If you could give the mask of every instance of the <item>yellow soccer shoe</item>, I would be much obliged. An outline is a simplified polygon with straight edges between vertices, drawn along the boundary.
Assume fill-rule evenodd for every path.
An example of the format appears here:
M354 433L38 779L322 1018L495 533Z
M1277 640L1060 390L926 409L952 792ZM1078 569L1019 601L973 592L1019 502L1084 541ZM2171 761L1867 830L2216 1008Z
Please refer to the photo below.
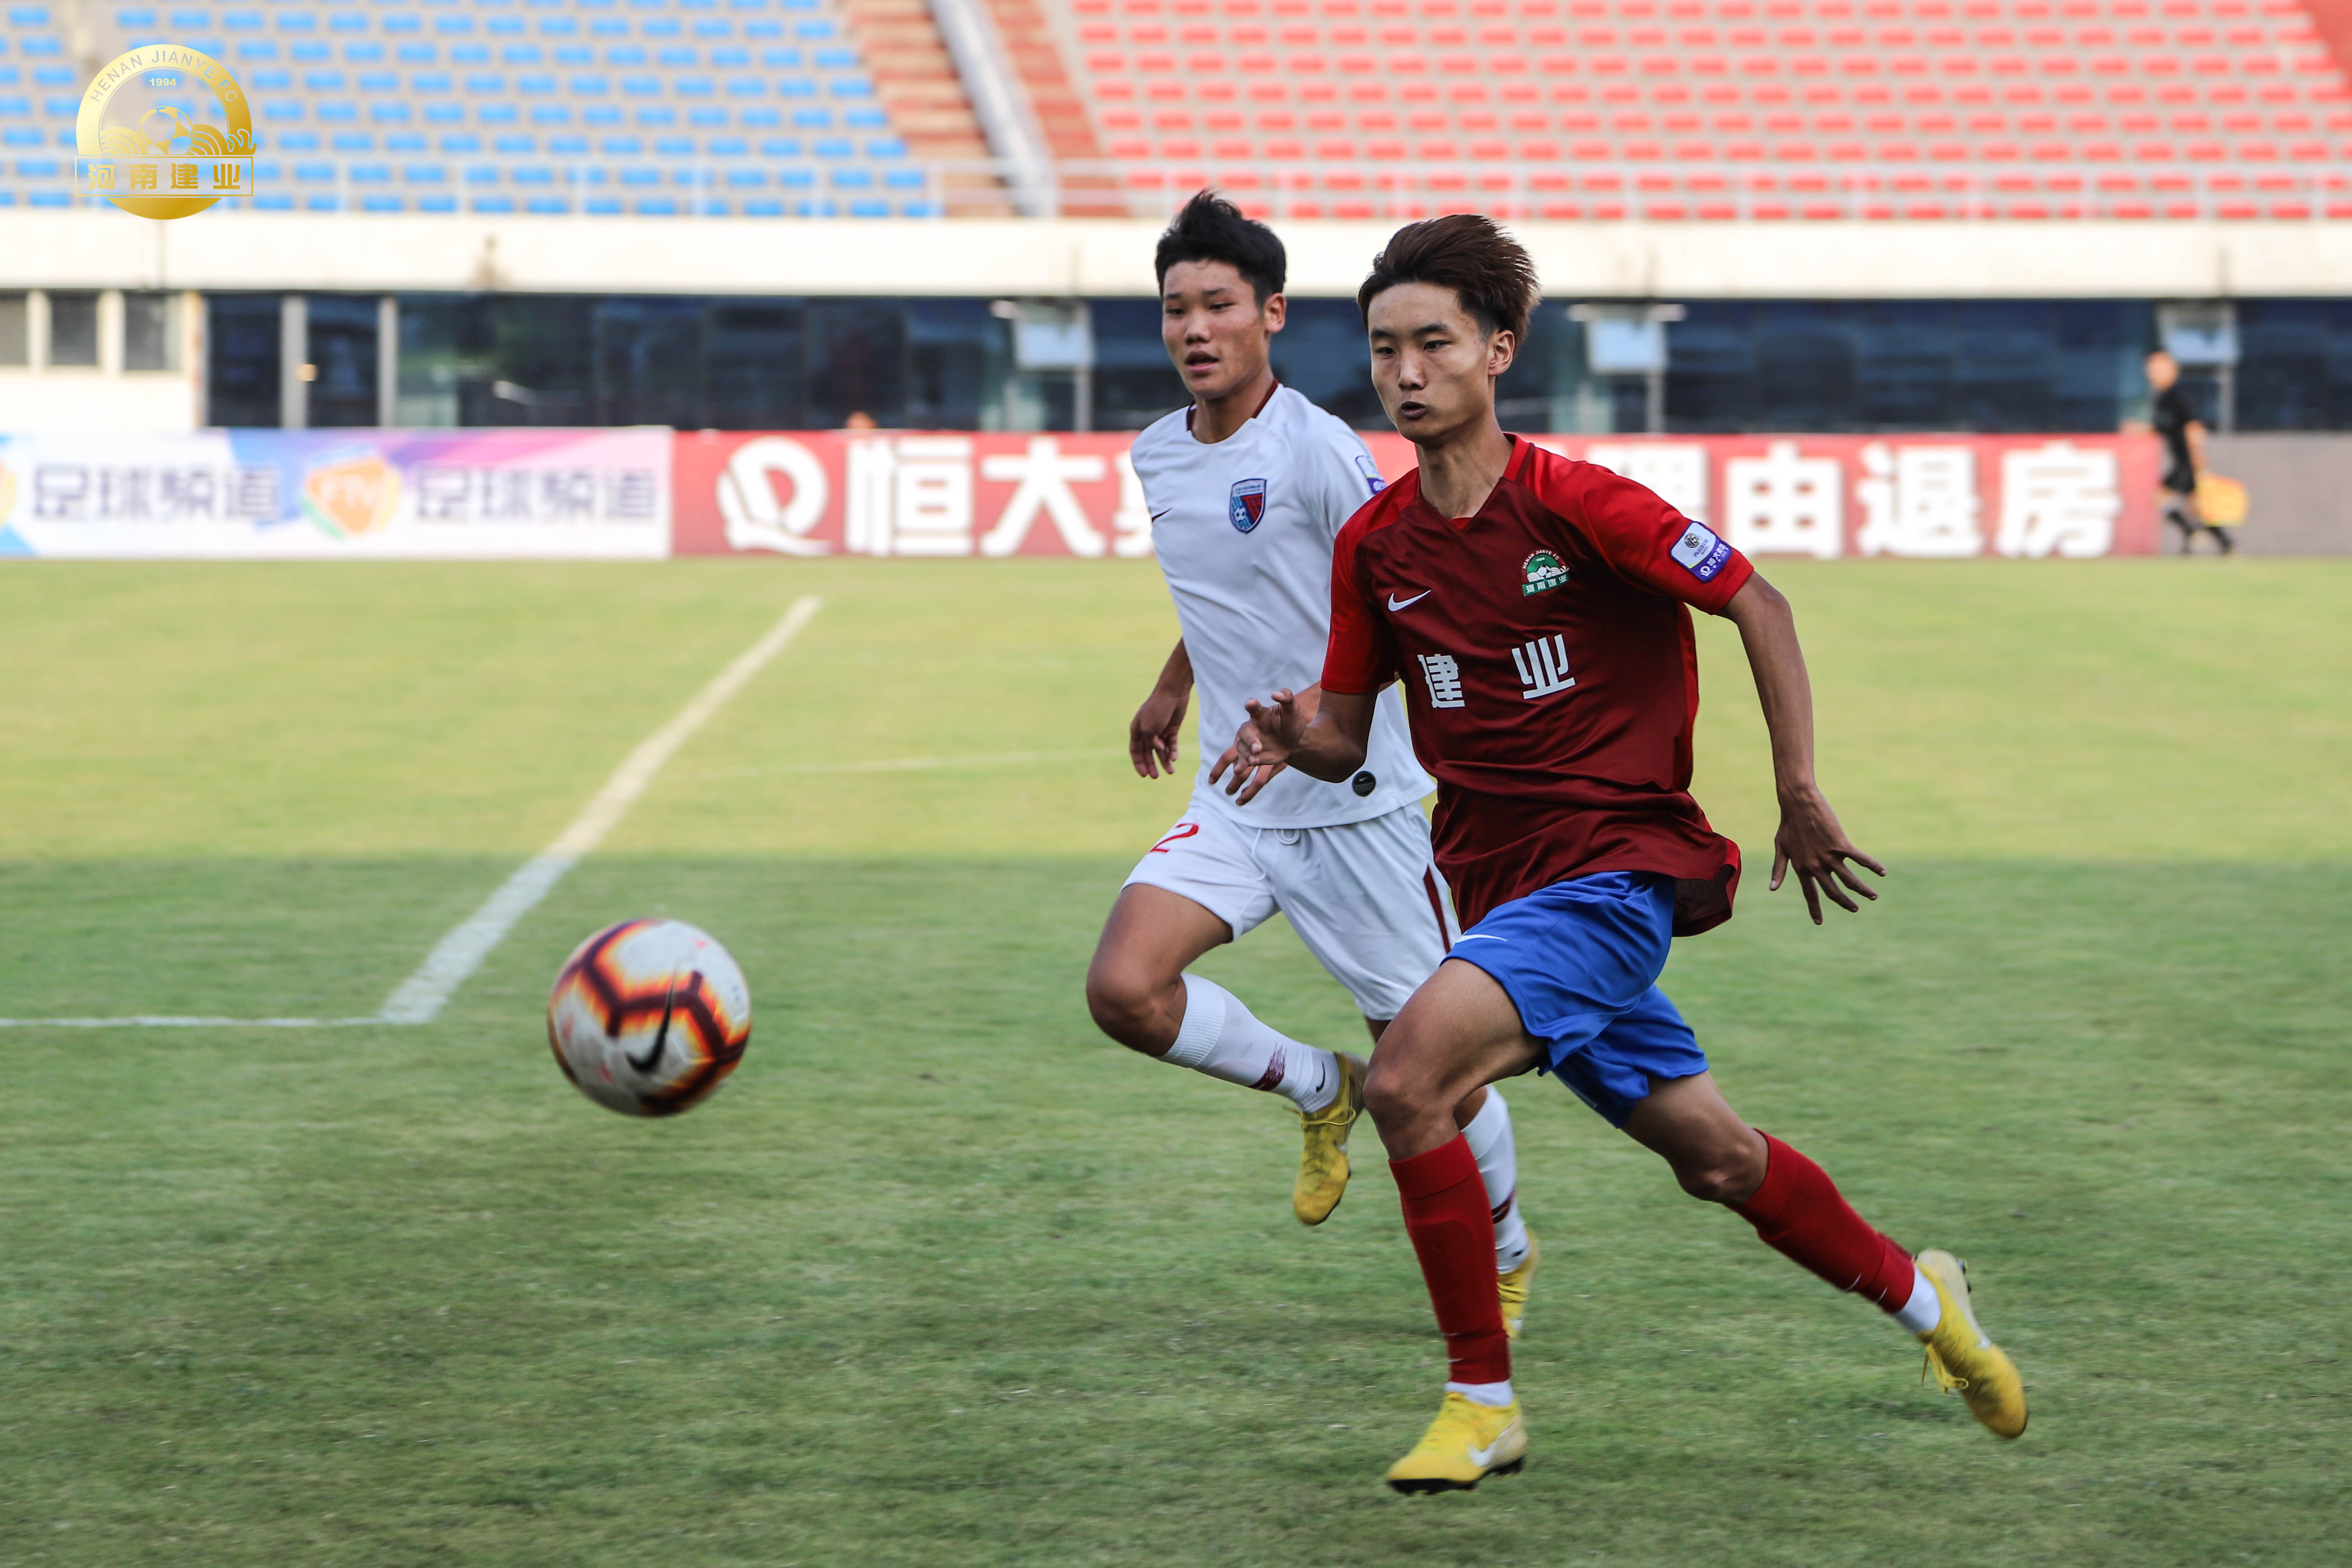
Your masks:
M1479 1405L1458 1392L1448 1391L1437 1416L1414 1448L1388 1470L1386 1483L1400 1492L1413 1493L1473 1489L1486 1476L1515 1474L1523 1467L1528 1437L1517 1401L1500 1408Z
M1926 1348L1926 1372L1933 1374L1943 1391L1960 1394L1980 1423L2003 1439L2014 1439L2027 1428L2029 1413L2021 1378L2011 1359L1987 1337L1973 1313L1964 1262L1947 1250L1932 1248L1917 1253L1916 1264L1938 1292L1942 1314L1935 1329L1917 1336Z
M1345 1192L1351 1173L1346 1147L1351 1128L1363 1110L1366 1066L1361 1059L1346 1052L1336 1052L1342 1078L1338 1093L1328 1108L1311 1114L1300 1113L1304 1142L1293 1197L1294 1213L1302 1225L1319 1226L1337 1208Z
M1507 1335L1514 1340L1519 1338L1532 1279L1538 1267L1540 1252L1531 1228L1528 1233L1528 1250L1520 1264L1512 1270L1498 1273L1497 1290L1501 1312Z

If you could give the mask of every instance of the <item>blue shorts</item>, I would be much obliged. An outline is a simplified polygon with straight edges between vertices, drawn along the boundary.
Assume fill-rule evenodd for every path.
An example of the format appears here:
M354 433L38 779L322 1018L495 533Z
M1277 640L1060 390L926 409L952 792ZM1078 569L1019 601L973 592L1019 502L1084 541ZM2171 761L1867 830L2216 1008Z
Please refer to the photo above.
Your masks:
M1676 887L1672 878L1649 872L1607 872L1557 883L1498 907L1456 941L1449 956L1478 966L1504 987L1528 1034L1546 1047L1549 1060L1538 1070L1556 1072L1571 1092L1619 1128L1658 1082L1707 1071L1707 1062L1690 1028L1655 983L1669 955Z

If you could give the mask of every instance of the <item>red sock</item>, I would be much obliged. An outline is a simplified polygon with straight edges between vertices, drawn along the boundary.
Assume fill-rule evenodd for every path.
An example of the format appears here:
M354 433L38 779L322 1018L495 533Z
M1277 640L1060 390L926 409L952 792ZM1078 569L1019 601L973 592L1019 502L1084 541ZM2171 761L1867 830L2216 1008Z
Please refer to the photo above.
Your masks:
M1898 1244L1873 1228L1848 1205L1826 1173L1801 1152L1769 1134L1762 1134L1768 1146L1768 1169L1763 1182L1748 1201L1735 1211L1755 1226L1762 1240L1842 1290L1864 1295L1892 1313L1907 1302L1914 1284L1914 1260Z
M1466 1139L1459 1135L1436 1150L1390 1164L1400 1191L1405 1226L1418 1258L1449 1352L1450 1381L1466 1384L1500 1384L1510 1377L1509 1344L1496 1296L1493 1221L1483 1181Z

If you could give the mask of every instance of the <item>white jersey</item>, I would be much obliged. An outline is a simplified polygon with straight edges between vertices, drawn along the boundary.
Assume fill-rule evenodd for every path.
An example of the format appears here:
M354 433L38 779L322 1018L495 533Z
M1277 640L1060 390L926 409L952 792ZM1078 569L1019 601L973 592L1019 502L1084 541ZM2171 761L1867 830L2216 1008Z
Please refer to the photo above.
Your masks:
M1365 763L1352 780L1328 784L1287 769L1244 807L1206 783L1208 770L1248 716L1244 704L1282 687L1298 690L1319 681L1328 637L1332 552L1339 529L1382 486L1374 461L1354 431L1293 389L1279 386L1257 414L1222 443L1205 444L1193 437L1186 408L1153 423L1134 443L1130 458L1151 514L1153 546L1171 593L1194 675L1202 795L1235 820L1255 827L1308 827L1362 822L1418 802L1435 787L1414 759L1402 699L1393 686L1379 694Z

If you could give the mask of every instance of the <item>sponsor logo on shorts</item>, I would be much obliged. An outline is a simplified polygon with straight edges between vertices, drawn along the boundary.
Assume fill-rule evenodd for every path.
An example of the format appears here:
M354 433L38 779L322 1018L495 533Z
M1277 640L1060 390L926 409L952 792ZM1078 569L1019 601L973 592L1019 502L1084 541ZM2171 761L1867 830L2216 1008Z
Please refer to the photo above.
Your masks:
M1266 507L1267 481L1260 477L1237 480L1233 485L1229 498L1229 519L1237 531L1246 534L1255 530L1264 519Z
M1731 550L1710 530L1701 523L1690 522L1670 552L1671 557L1702 583L1708 582L1721 571L1730 557Z
M1566 584L1570 574L1555 552L1548 551L1538 551L1529 555L1524 563L1522 589L1523 597L1553 590Z

